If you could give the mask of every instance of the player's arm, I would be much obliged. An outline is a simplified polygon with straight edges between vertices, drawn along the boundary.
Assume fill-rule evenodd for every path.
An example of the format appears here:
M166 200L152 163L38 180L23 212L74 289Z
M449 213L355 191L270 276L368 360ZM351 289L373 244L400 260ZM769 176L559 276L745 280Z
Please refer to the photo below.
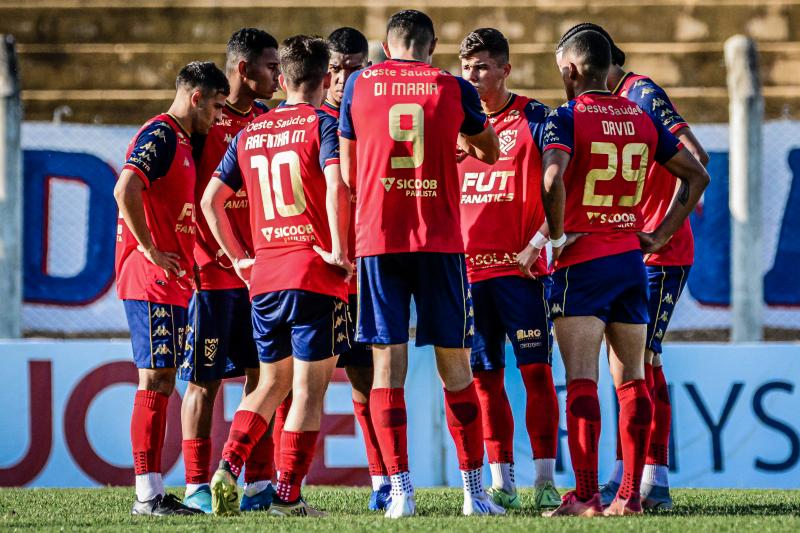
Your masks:
M497 135L483 111L478 93L474 87L462 78L457 77L461 90L461 103L464 114L464 118L460 128L460 134L458 138L458 146L466 153L488 164L494 164L499 157L499 140Z
M573 132L574 124L571 103L567 103L557 108L550 113L546 120L542 135L535 138L542 151L542 200L545 213L554 260L558 258L567 243L567 237L564 233L564 212L566 200L566 193L564 178L574 147Z
M343 181L351 191L353 190L356 180L357 173L356 158L356 147L357 139L351 113L353 94L356 80L360 77L360 72L349 77L345 84L342 101L340 105L340 114L338 126L340 169Z
M680 181L678 192L674 197L665 215L656 229L650 233L640 233L639 237L642 244L642 248L645 253L653 253L662 247L680 227L696 206L711 179L702 164L685 148L681 146L677 139L658 122L652 121L659 131L659 138L655 159Z
M688 151L700 162L703 167L707 167L709 160L709 156L691 129L687 126L677 131L675 135Z
M531 269L549 240L549 227L546 220L540 227L521 251L517 253L517 262L522 273L530 277L534 277Z
M163 269L168 278L170 271L180 277L179 254L162 251L156 247L146 222L143 198L144 190L167 173L174 157L177 141L174 131L168 126L160 122L155 122L141 132L119 176L114 189L114 196L121 214L127 226L139 244L140 250L149 261Z
M234 232L224 207L227 200L231 197L243 186L243 182L238 165L237 148L239 136L237 135L230 143L225 155L210 180L204 192L200 202L201 209L212 234L223 251L230 259L238 275L249 285L249 274L254 260L248 257L245 249L239 241Z
M350 191L355 183L357 170L356 161L356 140L352 140L341 136L339 140L340 152L340 168L342 179Z
M331 250L327 251L315 245L314 249L323 259L326 263L342 268L346 271L348 282L354 268L347 258L348 248L348 235L350 220L350 189L343 179L342 172L340 142L337 132L337 121L323 112L318 112L319 121L320 145L319 164L323 171L326 182L326 208L331 238Z
M564 233L564 212L566 197L566 191L563 178L572 155L565 151L555 148L544 152L543 161L542 199L547 221L550 231L550 239L553 245L553 259L558 258L566 242L566 237Z
M350 221L350 193L349 189L342 179L341 169L339 164L325 166L324 172L326 183L326 207L331 237L331 251L327 251L316 245L313 249L329 264L340 267L346 271L348 280L353 272L353 266L347 257L348 247L347 239Z

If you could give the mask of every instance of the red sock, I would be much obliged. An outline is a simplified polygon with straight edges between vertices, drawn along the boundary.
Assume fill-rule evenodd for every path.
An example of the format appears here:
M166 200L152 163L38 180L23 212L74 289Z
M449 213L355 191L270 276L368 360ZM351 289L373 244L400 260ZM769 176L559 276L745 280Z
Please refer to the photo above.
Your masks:
M533 454L535 459L556 458L558 435L559 412L558 401L552 375L552 367L545 363L521 365L520 369L527 395L526 406L526 424L532 448Z
M455 392L444 389L444 395L447 425L455 445L459 462L459 469L463 471L479 469L483 464L484 445L480 406L474 383L470 383L465 389Z
M514 425L511 407L504 386L504 368L488 371L474 371L473 380L480 405L483 436L489 463L513 463L513 443Z
M169 397L155 391L145 390L137 390L134 401L134 406L131 421L131 440L133 453L135 474L139 475L149 473L161 472L160 452L164 439L164 431L167 415L167 408Z
M644 365L645 382L646 388L649 394L654 388L654 368L652 364L646 363Z
M294 502L300 498L302 482L307 474L314 456L319 431L304 431L300 432L284 431L281 438L281 449L280 476L276 490L278 497L285 502Z
M617 418L616 437L616 460L621 461L623 460L622 449L622 442L620 437L619 420L619 414Z
M361 403L353 400L354 412L356 418L362 430L366 449L370 475L375 476L388 476L386 467L382 459L377 437L372 421L370 412L369 403Z
M247 483L252 483L258 481L264 481L271 480L274 475L274 447L273 436L266 431L252 449L245 463L244 480Z
M290 392L289 394L279 406L276 411L274 418L273 430L272 435L274 451L274 463L280 471L281 449L281 437L285 423L292 401L292 396Z
M250 411L240 410L235 413L230 429L229 435L222 452L222 458L230 464L231 470L235 476L239 475L244 464L256 444L267 431L268 425L262 416L257 413Z
M671 406L668 386L663 371L663 367L654 367L654 388L652 396L652 400L654 405L654 415L651 427L650 445L648 449L646 464L669 465L669 460L668 456L669 448L669 441L671 421Z
M619 498L626 499L634 495L638 495L649 442L650 427L652 419L652 407L645 380L634 380L622 384L617 390L620 407L619 425L623 451L623 478L618 494Z
M407 424L407 414L403 388L387 388L377 389L373 388L370 394L370 413L383 460L389 475L408 471Z
M185 482L188 484L209 484L210 475L211 438L196 438L194 439L184 439L182 442L182 449L184 457L185 473Z
M567 420L568 442L572 464L576 480L576 494L580 500L586 501L593 497L598 490L598 446L601 427L600 409L596 383L589 379L576 379L569 382L567 388Z

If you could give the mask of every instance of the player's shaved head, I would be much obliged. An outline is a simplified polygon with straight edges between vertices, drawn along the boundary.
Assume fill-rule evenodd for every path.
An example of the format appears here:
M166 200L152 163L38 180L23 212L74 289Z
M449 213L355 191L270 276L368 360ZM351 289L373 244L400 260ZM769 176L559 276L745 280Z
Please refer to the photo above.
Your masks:
M328 41L320 37L304 35L296 35L285 40L279 54L282 74L288 86L292 88L298 88L303 85L309 88L314 88L320 85L327 74L330 55Z
M601 34L593 30L584 30L576 33L558 45L556 52L576 66L584 77L591 80L602 80L604 83L611 64L611 49L608 40Z
M225 75L213 62L208 61L206 62L196 61L188 64L181 69L176 80L176 90L184 89L190 91L197 89L201 90L204 97L208 97L220 94L227 96L230 92L230 88L228 80Z
M254 28L242 28L233 33L227 44L226 63L226 70L230 72L236 69L240 61L244 61L248 63L252 63L268 48L278 49L278 41L271 35L265 31Z
M350 27L343 27L335 30L329 35L328 39L332 52L343 54L363 54L365 58L369 52L369 44L366 38L361 32L354 28Z
M593 23L585 22L576 25L566 31L559 41L557 48L561 48L564 43L572 37L581 32L587 30L594 31L603 35L609 43L611 50L612 63L620 67L624 65L626 58L625 53L616 45L608 32L602 27Z
M470 33L461 43L459 57L463 59L485 51L500 66L507 64L509 60L509 42L499 30L492 28L479 28Z
M416 10L408 9L396 13L390 17L387 26L387 41L392 42L397 42L407 49L422 50L430 46L435 38L434 26L432 20L423 12Z

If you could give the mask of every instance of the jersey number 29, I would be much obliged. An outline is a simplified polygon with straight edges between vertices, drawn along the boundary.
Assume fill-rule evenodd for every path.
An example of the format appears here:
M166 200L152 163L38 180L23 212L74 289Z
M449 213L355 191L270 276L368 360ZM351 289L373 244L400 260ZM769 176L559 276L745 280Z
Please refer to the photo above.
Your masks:
M610 207L614 205L614 195L595 194L595 188L598 181L610 181L617 175L618 167L618 148L614 143L606 142L592 142L591 149L592 154L604 155L608 156L608 164L606 169L593 169L586 176L583 198L583 206ZM648 146L643 143L628 143L622 149L622 165L621 174L624 181L636 182L635 195L623 195L618 198L617 205L623 207L634 207L641 201L648 160ZM633 156L640 156L638 168L633 168Z

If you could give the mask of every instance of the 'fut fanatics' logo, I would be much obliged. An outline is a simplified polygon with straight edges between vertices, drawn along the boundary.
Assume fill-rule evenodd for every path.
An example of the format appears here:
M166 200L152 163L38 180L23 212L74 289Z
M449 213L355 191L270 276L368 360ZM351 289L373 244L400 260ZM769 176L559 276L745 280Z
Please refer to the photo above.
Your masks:
M518 130L514 129L515 130L505 130L500 133L499 137L500 145L500 149L503 154L508 155L511 149L513 149L516 144Z

